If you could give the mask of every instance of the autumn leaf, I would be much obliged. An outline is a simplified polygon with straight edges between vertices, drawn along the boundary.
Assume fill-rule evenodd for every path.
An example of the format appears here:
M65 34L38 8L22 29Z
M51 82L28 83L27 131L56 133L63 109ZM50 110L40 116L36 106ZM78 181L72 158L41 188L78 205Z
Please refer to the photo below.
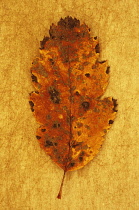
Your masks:
M90 30L86 24L80 24L80 21L75 18L67 17L59 21L57 25L52 24L49 31L51 37L45 37L41 43L40 56L34 60L31 69L32 77L32 81L36 91L30 94L30 102L31 108L37 120L41 125L37 131L37 138L41 146L54 162L64 170L64 174L58 198L61 198L61 193L66 171L71 171L79 169L85 166L88 162L92 160L99 150L104 141L104 137L111 126L116 115L116 100L111 97L101 99L101 97L104 93L108 84L109 76L109 67L107 61L99 61L99 56L100 50L97 37L90 37Z

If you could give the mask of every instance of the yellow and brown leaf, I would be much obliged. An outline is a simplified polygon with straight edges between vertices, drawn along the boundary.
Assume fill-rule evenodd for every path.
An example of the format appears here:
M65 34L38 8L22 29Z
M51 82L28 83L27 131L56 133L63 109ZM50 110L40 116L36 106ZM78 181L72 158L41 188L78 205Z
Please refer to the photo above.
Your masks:
M109 74L109 67L107 61L98 61L100 51L97 37L90 37L90 30L86 24L80 24L80 21L75 18L67 17L59 21L57 25L52 24L49 32L51 37L45 37L41 43L40 56L34 60L31 69L33 85L37 91L30 93L30 104L36 118L41 125L37 132L37 138L41 146L50 156L54 162L62 168L64 172L79 169L86 165L98 152L104 140L104 137L114 120L116 115L116 100L110 97L102 99L101 98L105 91L108 84Z

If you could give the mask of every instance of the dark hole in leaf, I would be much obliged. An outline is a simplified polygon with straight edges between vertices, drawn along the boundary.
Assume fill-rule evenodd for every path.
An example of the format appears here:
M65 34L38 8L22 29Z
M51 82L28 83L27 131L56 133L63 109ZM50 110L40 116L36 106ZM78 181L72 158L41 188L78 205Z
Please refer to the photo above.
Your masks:
M31 76L32 80L32 81L37 83L38 81L37 82L37 77L36 76L32 74Z
M90 74L88 73L85 74L86 77L90 77Z
M36 136L36 137L38 140L42 138L40 136Z
M59 93L54 87L50 87L49 90L50 97L53 102L53 103L58 104L60 103Z
M102 64L106 62L106 60L102 61L99 61L100 64Z
M39 92L37 91L34 92L37 94L39 94Z
M53 142L49 141L48 139L45 143L45 147L53 146Z
M80 95L78 91L75 92L75 93L78 97Z
M110 66L108 66L106 70L106 73L109 74L110 70Z
M90 106L90 103L86 101L82 103L82 108L83 106L84 110L88 110Z
M94 39L97 40L97 36L95 36Z
M113 120L109 120L109 124L113 124L114 121Z
M45 132L47 130L45 129L41 129L42 132Z
M58 38L61 40L65 39L65 38L63 35Z
M98 43L95 47L95 49L96 53L100 53L100 48Z
M118 104L117 105L117 100L112 98L113 104L114 106L113 111L116 112L119 110L116 110L116 108Z
M53 126L53 128L59 128L60 126L60 124L58 123L54 123Z
M34 108L32 107L34 107L34 103L31 101L29 101L30 107L31 107L31 111L34 112Z

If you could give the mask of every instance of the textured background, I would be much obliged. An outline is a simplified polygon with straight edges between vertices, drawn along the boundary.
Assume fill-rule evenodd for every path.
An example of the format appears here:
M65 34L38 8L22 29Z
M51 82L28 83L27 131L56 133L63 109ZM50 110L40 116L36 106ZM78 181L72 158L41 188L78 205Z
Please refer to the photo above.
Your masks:
M0 120L0 143L1 147L0 152L0 180L1 184L0 197L0 210L6 210L78 210L139 210L139 134L138 130L139 124L139 82L136 81L139 76L139 1L137 0L76 0L39 0L2 0L1 18L1 53L2 57L1 61L0 80L0 105L1 109ZM64 185L62 201L56 198L58 193L63 171L51 161L49 157L41 150L35 137L35 132L38 125L30 110L28 102L28 93L33 90L29 69L33 59L38 53L39 43L48 32L51 23L56 23L60 18L68 15L75 17L86 23L91 29L92 36L98 36L100 41L101 49L101 59L108 59L111 68L110 81L105 96L112 96L118 99L119 109L116 120L108 134L105 142L100 152L95 159L82 169L73 172L67 173Z

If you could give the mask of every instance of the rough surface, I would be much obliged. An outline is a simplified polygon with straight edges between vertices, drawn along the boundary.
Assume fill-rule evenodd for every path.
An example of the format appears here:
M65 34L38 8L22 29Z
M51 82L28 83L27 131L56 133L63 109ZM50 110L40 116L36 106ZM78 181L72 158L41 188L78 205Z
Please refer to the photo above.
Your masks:
M69 171L79 169L86 165L98 152L104 140L104 136L112 124L116 114L116 100L109 97L103 99L99 99L105 92L108 82L109 75L107 71L109 68L106 61L98 61L99 57L100 49L98 41L96 37L90 37L90 30L86 24L80 24L79 20L68 16L65 18L60 20L57 25L52 24L49 31L50 37L45 37L41 43L40 57L35 59L31 68L32 78L33 83L36 89L36 92L31 93L30 100L31 109L33 112L37 120L41 125L37 132L37 138L39 141L42 148L49 154L53 161L61 167L65 171Z
M138 168L139 162L139 146L138 142L139 136L139 110L138 106L139 96L139 84L138 80L139 76L139 37L139 0L120 1L110 0L101 1L95 0L64 0L60 1L40 0L24 0L20 1L10 0L1 0L1 40L0 44L1 48L0 93L0 106L1 112L0 129L1 133L0 140L0 182L1 186L0 195L0 209L3 210L74 210L78 210L82 209L87 210L93 209L98 210L139 210L139 172ZM75 17L89 26L91 30L91 36L98 36L101 50L100 56L100 60L108 59L108 63L111 67L109 84L105 93L104 97L112 96L118 100L118 112L114 123L108 133L102 148L95 158L83 168L72 172L67 172L65 179L65 184L63 190L63 199L59 200L56 197L59 187L59 182L62 178L63 172L39 146L35 136L36 130L39 126L30 110L28 102L28 95L33 89L29 69L31 65L33 58L38 56L38 50L40 43L44 36L49 36L48 32L51 24L57 24L60 18L68 16Z

